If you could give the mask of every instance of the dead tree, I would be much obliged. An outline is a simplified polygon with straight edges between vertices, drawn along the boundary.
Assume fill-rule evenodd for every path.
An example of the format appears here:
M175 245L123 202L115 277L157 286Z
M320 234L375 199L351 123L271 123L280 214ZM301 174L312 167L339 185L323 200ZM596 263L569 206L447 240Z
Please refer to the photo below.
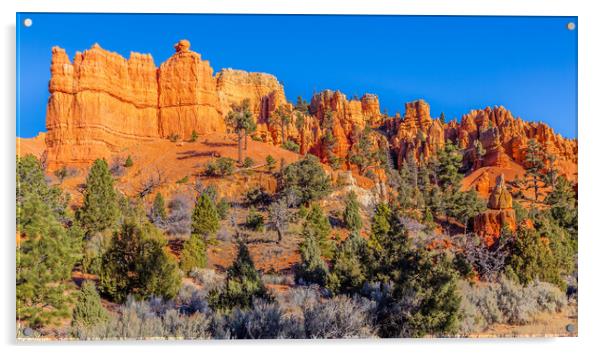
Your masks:
M152 174L142 182L137 190L137 194L140 199L142 199L146 196L150 194L157 188L164 184L167 181L164 175L164 171L157 167L154 174Z

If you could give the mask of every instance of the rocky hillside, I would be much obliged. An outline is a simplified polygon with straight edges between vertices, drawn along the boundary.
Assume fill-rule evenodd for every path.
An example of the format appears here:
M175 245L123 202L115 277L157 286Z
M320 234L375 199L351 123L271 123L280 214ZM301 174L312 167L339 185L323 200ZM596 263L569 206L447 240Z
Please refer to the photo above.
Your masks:
M367 127L373 128L368 140L370 145L383 150L392 149L399 165L411 158L426 162L449 139L464 150L464 160L468 171L486 167L518 171L524 164L526 143L532 138L539 142L547 154L553 155L557 168L572 181L577 179L577 141L561 137L545 124L523 121L501 106L470 111L457 121L446 122L442 119L431 117L429 104L422 100L406 103L404 116L390 117L381 112L378 97L368 93L360 98L349 99L341 92L328 90L314 94L309 103L287 103L283 86L270 74L225 69L214 75L209 62L190 49L190 42L183 40L175 44L175 53L157 68L150 54L131 53L129 59L95 45L82 53L77 52L72 62L62 48L54 47L52 51L50 94L47 111L46 160L50 170L66 165L84 167L98 157L108 158L132 144L160 139L187 139L195 132L199 134L229 133L224 119L233 106L247 99L257 124L254 139L279 146L286 139L297 145L301 154L312 153L328 163L335 157L341 162L341 168L353 169L350 157L359 147L361 133ZM492 188L498 173L490 171L488 190ZM281 109L288 118L285 122L277 121ZM484 184L483 178L472 178L477 183Z

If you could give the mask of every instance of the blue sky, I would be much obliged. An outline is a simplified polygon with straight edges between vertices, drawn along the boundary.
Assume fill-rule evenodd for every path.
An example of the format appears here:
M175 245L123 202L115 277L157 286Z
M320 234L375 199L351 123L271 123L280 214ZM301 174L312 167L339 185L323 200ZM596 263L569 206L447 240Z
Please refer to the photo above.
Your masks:
M57 45L66 49L70 57L98 42L102 47L129 57L130 51L151 53L157 66L173 54L173 43L182 38L189 39L193 49L209 61L216 72L226 67L274 74L284 86L288 99L294 101L298 95L308 100L314 92L326 89L339 89L349 97L367 92L379 95L382 109L391 114L404 111L404 102L422 98L430 103L433 117L444 111L448 120L474 109L501 104L525 120L546 122L565 137L577 137L577 30L567 31L567 22L577 22L576 17L503 17L363 16L231 15L43 14L17 14L17 136L30 137L45 129L45 113L47 100L51 47ZM24 18L31 18L34 24L28 28L22 25Z

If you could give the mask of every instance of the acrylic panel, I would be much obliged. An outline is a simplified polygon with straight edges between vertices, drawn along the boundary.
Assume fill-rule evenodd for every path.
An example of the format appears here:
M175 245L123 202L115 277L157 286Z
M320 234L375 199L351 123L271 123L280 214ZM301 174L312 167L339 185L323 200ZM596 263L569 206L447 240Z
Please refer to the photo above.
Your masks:
M439 337L577 336L577 271L577 17L275 15L17 13L17 209L16 323L19 340L226 339L309 339Z

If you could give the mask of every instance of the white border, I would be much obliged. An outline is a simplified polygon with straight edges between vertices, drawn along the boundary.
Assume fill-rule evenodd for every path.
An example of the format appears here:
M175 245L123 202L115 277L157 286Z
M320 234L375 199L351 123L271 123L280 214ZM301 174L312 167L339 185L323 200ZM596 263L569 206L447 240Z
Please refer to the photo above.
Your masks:
M165 13L284 13L307 14L328 13L337 14L478 15L544 15L579 16L579 132L580 256L579 338L539 339L423 340L337 341L202 342L154 343L144 345L143 350L149 353L207 351L264 353L268 352L305 353L309 350L328 351L343 349L349 352L393 351L443 353L503 353L528 352L569 353L593 350L602 346L595 341L600 337L601 303L602 287L600 283L602 236L598 231L602 201L599 188L602 171L600 159L602 136L602 103L600 99L601 67L601 12L595 1L523 0L399 0L340 1L328 0L291 1L277 0L195 0L34 0L3 0L1 13L2 27L0 54L2 86L0 105L3 113L2 118L1 161L3 182L0 195L2 224L4 231L2 249L3 289L0 293L2 306L0 330L5 350L32 353L104 353L108 350L127 350L143 343L98 344L52 343L45 345L15 344L14 335L14 258L14 253L15 89L15 12L142 12Z

